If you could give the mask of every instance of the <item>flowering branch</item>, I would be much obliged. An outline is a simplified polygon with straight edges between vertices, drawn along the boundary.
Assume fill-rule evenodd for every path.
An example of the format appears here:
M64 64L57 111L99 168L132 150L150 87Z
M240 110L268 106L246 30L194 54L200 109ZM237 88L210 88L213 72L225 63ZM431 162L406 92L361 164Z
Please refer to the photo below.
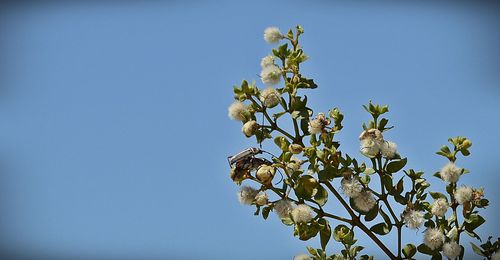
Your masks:
M482 189L456 185L460 177L469 171L455 165L458 155L469 156L472 143L465 137L449 138L452 147L442 146L438 154L448 159L448 163L433 175L448 183L445 194L426 190L431 186L422 172L411 169L403 170L407 162L398 152L396 144L385 139L386 132L393 128L384 116L389 111L388 106L377 105L370 102L362 107L373 117L364 125L360 138L360 153L369 160L371 167L340 151L340 143L334 136L342 130L343 115L337 107L325 113L315 113L308 106L307 96L298 94L303 91L317 88L316 82L300 73L300 64L308 59L298 41L304 31L300 25L293 31L283 34L275 27L266 28L263 38L270 43L287 42L273 49L271 54L262 58L260 78L267 87L263 89L258 88L255 82L249 83L245 80L240 85L234 87L235 102L229 107L229 118L243 122L242 131L246 137L255 137L257 143L262 144L268 139L273 139L282 154L266 159L258 156L265 152L257 148L250 148L228 158L231 165L231 179L239 185L245 181L253 181L255 187L243 185L238 194L240 203L257 207L255 214L267 219L274 211L284 224L293 227L294 235L305 241L319 236L321 248L307 248L310 255L297 256L296 259L374 259L366 254L358 256L364 247L356 244L354 229L358 228L368 237L391 259L413 259L417 252L440 260L443 255L450 259L463 258L465 248L460 243L460 235L465 234L481 240L474 230L486 221L477 211L489 205ZM488 259L494 259L499 256L500 240L491 243L491 238L479 246L471 244L474 252ZM422 226L426 228L422 243L418 245L410 244L402 245L402 228L418 229ZM345 208L347 217L325 212L323 208L332 193L335 201ZM392 232L394 226L397 233L397 251L393 251L382 241L382 237ZM343 246L341 251L327 254L327 246L332 238ZM278 119L286 115L291 118L291 131L278 125ZM281 189L272 184L277 171L284 174ZM370 180L376 173L381 189L374 188ZM337 180L340 184L341 194L334 185ZM428 195L434 199L432 203L426 201ZM259 113L263 122L258 124ZM271 194L277 198L271 201Z

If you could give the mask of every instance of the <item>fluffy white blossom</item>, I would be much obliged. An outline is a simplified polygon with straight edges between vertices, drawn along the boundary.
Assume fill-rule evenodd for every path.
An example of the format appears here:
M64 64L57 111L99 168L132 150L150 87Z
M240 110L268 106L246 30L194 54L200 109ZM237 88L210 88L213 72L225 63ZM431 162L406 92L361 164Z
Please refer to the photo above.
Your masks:
M263 183L270 183L273 178L275 174L275 169L273 166L267 165L263 165L259 167L256 173L256 178Z
M413 210L409 210L403 214L403 218L404 222L409 228L413 229L417 229L420 227L424 220L423 213L419 211Z
M356 207L360 210L364 212L367 212L371 210L376 204L376 200L373 195L370 191L364 191L360 193L359 194L359 195L354 198L354 203Z
M269 43L276 43L283 38L283 36L280 31L279 28L275 27L269 27L265 29L264 34L264 40Z
M304 204L299 204L298 206L294 208L291 212L292 218L296 223L305 223L309 222L312 218L312 211L310 207L308 205Z
M373 158L377 156L380 150L380 143L372 139L365 139L361 140L360 150L362 154L370 158Z
M312 259L309 255L305 254L299 254L301 255L297 255L292 259L295 260L312 260Z
M261 63L260 64L262 69L268 66L273 65L274 65L274 57L273 55L269 55L267 56L266 56L261 59Z
M453 162L449 162L441 169L440 174L441 178L445 181L451 183L455 183L458 181L462 171L462 169L457 167Z
M248 111L248 107L242 102L238 101L236 101L230 105L228 109L228 115L231 119L239 121L243 121L246 119L245 118L244 114Z
M255 120L251 120L247 122L242 126L242 132L243 132L245 136L249 137L255 134L255 132L259 127L259 126Z
M314 119L309 121L308 130L310 133L311 134L317 134L322 133L324 129L330 122L326 117L324 113L318 113L318 116Z
M396 143L390 141L386 141L382 143L380 147L380 151L383 157L387 158L388 159L392 159L396 156L397 152L397 147Z
M259 192L259 191L249 186L242 186L237 194L238 196L238 198L241 204L249 205L252 204L256 196Z
M443 198L437 198L433 203L431 207L431 213L436 216L441 217L443 217L447 211L449 206L447 201Z
M434 250L438 248L443 244L445 237L444 235L439 228L429 228L425 231L424 238L424 244L428 246L431 250Z
M373 139L382 142L384 139L381 131L377 129L369 129L362 132L359 137L359 140L368 139Z
M268 197L267 193L263 192L261 192L256 195L255 200L256 205L263 206L267 204L268 202Z
M457 188L454 194L456 200L459 204L463 204L468 202L472 200L473 194L473 189L467 186L462 186L458 188Z
M362 154L370 158L373 158L377 156L380 151L382 146L383 146L384 142L382 134L378 129L369 129L362 132L359 138L360 142L360 150Z
M360 182L357 177L353 177L346 179L342 179L341 184L341 188L343 192L346 196L350 198L354 198L358 196L363 190L363 186Z
M283 200L280 200L274 204L274 210L278 216L278 217L282 219L289 218L289 216L294 207L294 205L290 200L286 199L281 199Z
M279 104L281 96L277 90L271 87L265 89L261 92L260 97L261 102L263 102L266 107L271 108L272 108Z
M461 246L454 241L450 241L452 242L448 242L443 245L443 251L444 255L451 259L455 259L456 258L460 255L461 251Z
M281 69L277 66L275 65L270 65L263 68L260 74L261 79L264 84L269 85L275 85L279 83L281 79L282 75Z

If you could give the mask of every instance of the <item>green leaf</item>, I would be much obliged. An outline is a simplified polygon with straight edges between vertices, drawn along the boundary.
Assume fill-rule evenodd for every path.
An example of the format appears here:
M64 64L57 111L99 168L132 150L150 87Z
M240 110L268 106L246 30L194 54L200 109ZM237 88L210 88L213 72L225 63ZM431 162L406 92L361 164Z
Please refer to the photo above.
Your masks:
M385 223L378 223L370 228L371 231L377 234L381 235L385 235L389 233L390 231L390 230L389 226Z
M319 171L318 176L319 180L322 181L330 181L335 177L336 177L338 173L338 169L337 169L330 165L326 165L323 170Z
M437 192L429 192L429 194L430 194L432 198L436 200L437 199L442 198L446 200L447 200L447 198L444 194Z
M394 173L399 171L400 170L405 166L407 162L407 158L403 158L403 159L395 161L390 162L386 167L386 172L390 173Z
M318 183L317 190L317 191L313 198L320 206L324 206L326 203L328 199L328 193L326 189L319 184Z
M380 213L380 214L383 218L385 222L386 223L389 230L390 231L392 227L391 221L389 217L382 209L381 207L379 211Z
M262 215L264 219L267 219L271 210L271 207L264 207L262 211Z
M423 244L420 244L417 248L418 252L419 252L423 254L429 255L433 255L434 254L434 250L431 249L426 245L422 243Z
M431 260L442 260L442 255L438 252L436 252L432 255Z
M320 240L322 249L325 250L326 247L331 237L331 232L332 234L331 228L328 221L327 220L322 218L323 219L319 219L318 223L324 226L324 228L320 230Z
M317 181L313 176L309 175L302 175L297 181L296 185L294 190L296 195L298 198L309 199L313 197L317 191L317 188L319 185Z
M407 244L402 250L403 253L406 258L411 258L416 254L417 250L415 245L411 244Z
M477 214L472 214L467 218L465 219L465 223L464 223L466 231L473 232L474 230L485 222L485 219L481 216Z
M309 246L305 247L307 248L308 252L312 255L316 256L318 254L316 250L313 248Z
M370 175L376 172L375 171L372 167L371 169L371 167L367 167L364 172L365 174Z
M392 176L386 174L381 177L381 180L383 184L387 191L391 191L393 189L392 180Z
M365 221L371 221L376 218L377 214L378 216L379 208L377 207L373 207L370 211L366 213L365 217Z
M440 179L442 179L440 173L441 172L436 172L432 175Z
M354 233L346 226L341 224L341 225L336 226L333 232L333 236L336 241L339 242L347 244L352 244L355 242L354 239Z
M475 253L481 256L487 257L486 256L482 250L481 249L481 248L474 244L475 243L470 242L472 248Z
M402 205L406 205L407 203L407 199L401 195L397 194L399 195L395 195L394 198L396 202Z
M283 136L279 136L274 139L275 144L283 151L288 151L288 146L289 148L290 142Z

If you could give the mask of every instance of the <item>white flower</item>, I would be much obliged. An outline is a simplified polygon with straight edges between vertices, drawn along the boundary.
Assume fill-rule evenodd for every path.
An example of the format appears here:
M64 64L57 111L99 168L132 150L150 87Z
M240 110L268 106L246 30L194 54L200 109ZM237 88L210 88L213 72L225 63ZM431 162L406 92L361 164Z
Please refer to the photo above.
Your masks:
M343 192L346 196L350 198L354 198L358 196L362 191L363 190L363 186L356 177L351 177L353 178L346 179L342 179L341 184L341 188Z
M261 61L260 65L262 69L268 66L273 65L274 65L274 57L273 55L269 55L264 57L261 59Z
M403 214L404 223L410 228L413 229L418 229L424 221L423 214L422 212L414 210L410 210Z
M267 204L268 202L268 198L267 193L263 192L261 192L256 195L255 200L256 205L263 206Z
M471 201L473 195L473 191L470 187L466 186L462 186L462 187L457 188L454 194L456 200L459 204L463 204L468 202Z
M278 66L274 65L271 65L264 67L261 72L260 75L262 82L266 84L267 85L275 85L279 83L281 79L282 75L281 69Z
M275 174L275 168L271 166L267 165L263 165L259 167L256 174L256 178L263 183L270 183L273 178Z
M230 105L228 109L228 115L231 119L239 121L243 121L246 119L245 118L244 114L247 113L248 109L246 105L243 103L239 101L236 101Z
M360 150L362 154L370 158L373 158L377 156L380 150L380 143L374 139L368 138L366 139L361 140Z
M311 216L312 211L310 207L308 205L304 204L299 204L298 206L291 211L292 219L297 223L305 223L310 221L311 219L312 221L312 214Z
M370 158L373 158L377 156L380 151L382 146L384 142L382 134L380 130L376 129L369 129L362 132L359 137L360 143L360 150L362 154Z
M265 89L261 92L260 97L261 102L263 102L266 107L271 108L272 108L279 104L281 96L277 90L271 87Z
M364 191L360 193L354 199L354 203L356 207L360 210L364 212L368 212L369 211L376 205L376 201L373 195L370 191Z
M278 216L279 218L284 219L289 218L289 216L294 207L294 205L290 200L286 199L281 199L283 200L280 200L274 204L274 210Z
M301 255L297 255L292 259L295 260L312 260L312 259L309 255L305 254L299 254Z
M326 118L324 113L318 113L318 116L314 119L309 121L308 130L310 134L317 134L322 133L324 128L330 123L328 119Z
M249 186L242 186L237 194L240 202L242 204L248 205L252 204L255 198L259 191Z
M276 43L283 38L283 36L280 31L277 27L269 27L265 29L264 34L264 38L266 42L271 43Z
M242 131L246 137L250 137L250 136L254 135L255 131L259 128L259 126L255 120L250 120L243 125L242 130Z
M458 181L462 171L462 169L457 167L453 162L449 162L441 169L440 174L441 178L445 181L451 183L455 183Z
M443 198L439 198L435 200L432 205L431 212L434 215L439 217L443 217L447 211L449 206L447 201Z
M443 244L445 237L444 235L439 228L429 228L425 231L424 240L424 244L428 246L431 250L434 250L438 248Z
M454 259L460 255L461 251L461 247L454 241L450 242L448 242L443 245L443 251L444 255L451 259Z
M369 129L362 132L359 137L359 140L368 139L374 139L381 142L383 141L383 136L381 131L377 129L372 129L374 128L370 129Z
M387 158L388 159L392 159L396 156L397 152L397 147L396 143L390 141L386 141L382 143L380 147L380 151L383 157Z

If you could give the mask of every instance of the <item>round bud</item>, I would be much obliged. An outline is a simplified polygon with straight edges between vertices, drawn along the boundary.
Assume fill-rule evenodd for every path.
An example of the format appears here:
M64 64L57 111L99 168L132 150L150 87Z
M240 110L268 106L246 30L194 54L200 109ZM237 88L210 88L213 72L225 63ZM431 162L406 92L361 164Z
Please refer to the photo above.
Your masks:
M290 152L294 154L299 154L303 151L303 147L301 145L297 144L290 144L289 147L288 146Z
M271 166L267 165L263 165L259 167L256 174L256 178L261 182L265 184L266 184L270 183L274 176L275 172L275 168Z
M463 140L462 147L466 149L467 149L471 147L472 146L472 142L468 139L467 138L464 142Z
M243 125L242 130L242 131L246 137L250 137L255 134L255 132L259 127L259 126L255 120L250 120Z
M268 202L268 197L266 193L264 192L262 192L258 194L255 198L255 204L259 206L263 206L267 204Z

